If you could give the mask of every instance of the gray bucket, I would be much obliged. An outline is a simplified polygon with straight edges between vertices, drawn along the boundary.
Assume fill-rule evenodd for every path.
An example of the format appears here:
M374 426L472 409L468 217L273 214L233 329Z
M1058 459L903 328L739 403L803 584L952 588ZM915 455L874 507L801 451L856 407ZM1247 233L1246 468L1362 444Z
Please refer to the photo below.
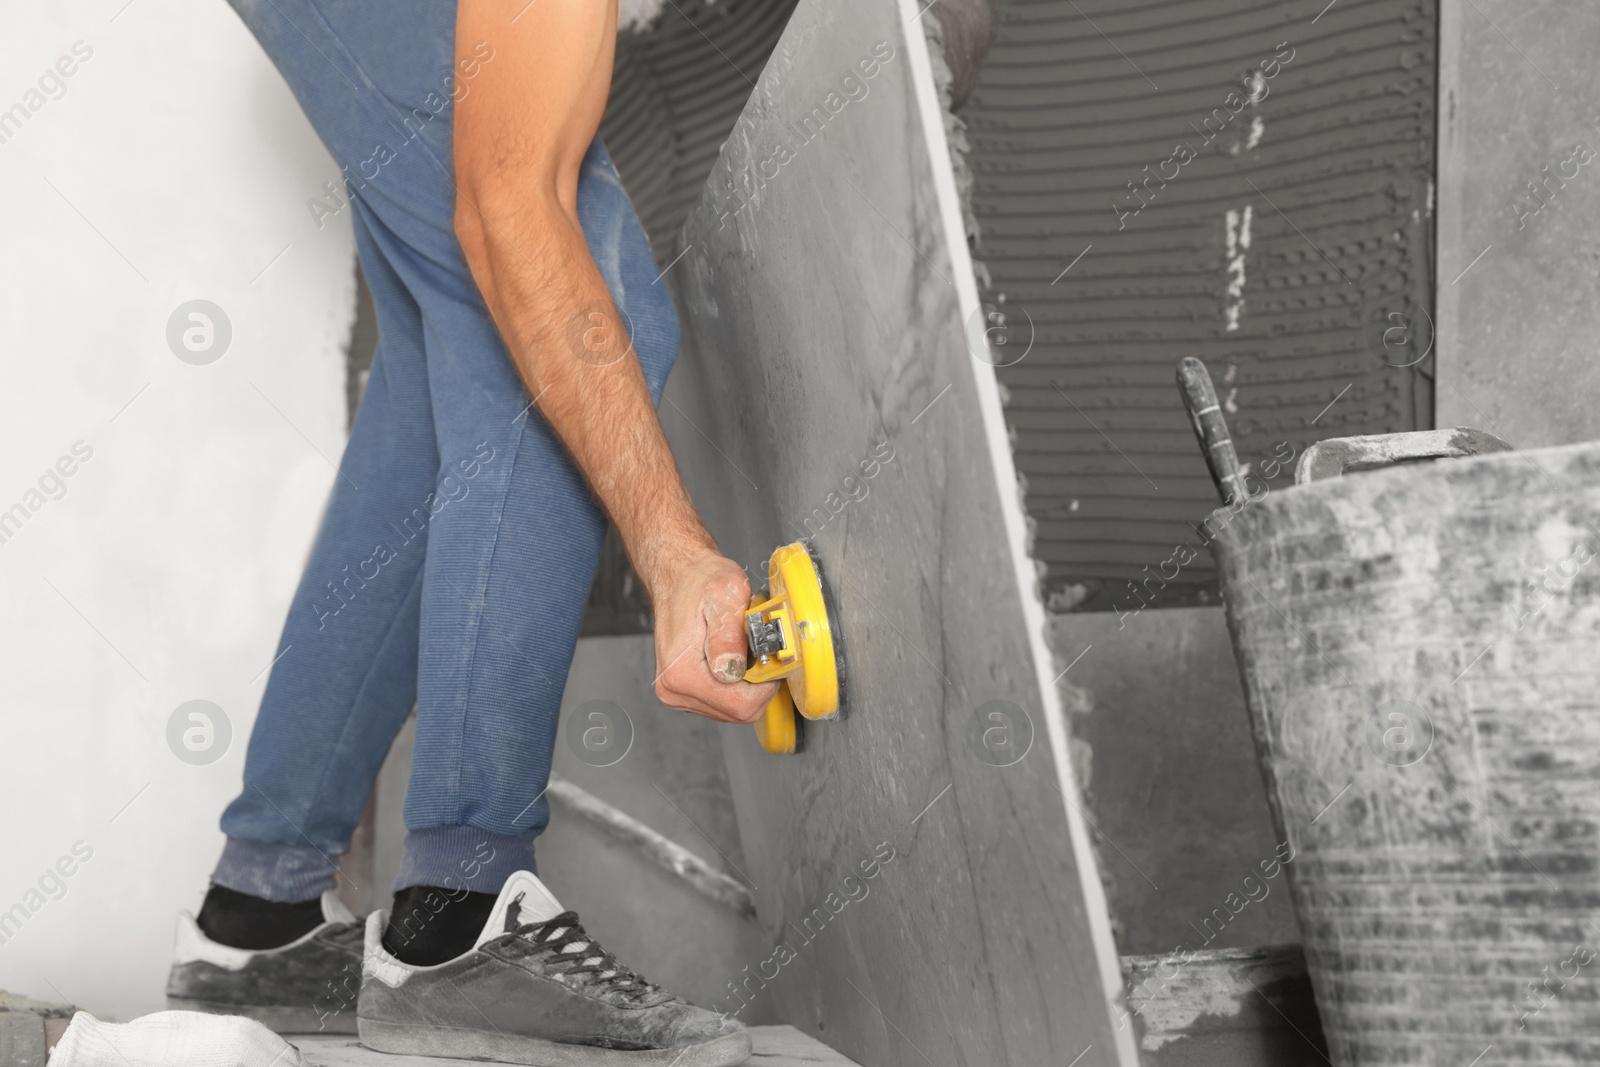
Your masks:
M1309 970L1334 1063L1347 1065L1600 1064L1600 547L1600 443L1393 467L1275 491L1210 518L1229 622L1273 814L1296 855L1288 867Z

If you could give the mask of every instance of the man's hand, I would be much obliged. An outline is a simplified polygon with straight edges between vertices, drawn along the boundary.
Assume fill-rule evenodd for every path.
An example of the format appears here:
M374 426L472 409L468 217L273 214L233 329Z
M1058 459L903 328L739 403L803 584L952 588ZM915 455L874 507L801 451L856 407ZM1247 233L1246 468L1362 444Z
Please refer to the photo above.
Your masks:
M752 592L744 571L734 562L714 552L709 552L673 568L654 593L656 662L657 666L656 694L663 703L723 722L749 722L757 718L776 691L777 683L751 684L742 680L747 666L748 647L744 620Z

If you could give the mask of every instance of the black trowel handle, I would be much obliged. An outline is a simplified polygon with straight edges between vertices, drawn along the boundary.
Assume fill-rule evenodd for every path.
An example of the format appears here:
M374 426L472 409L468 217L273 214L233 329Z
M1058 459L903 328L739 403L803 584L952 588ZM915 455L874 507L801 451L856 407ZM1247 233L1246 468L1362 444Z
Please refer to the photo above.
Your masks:
M1246 498L1237 455L1210 376L1203 362L1195 357L1184 357L1178 365L1177 379L1192 425L1216 487L1225 505L1232 505Z

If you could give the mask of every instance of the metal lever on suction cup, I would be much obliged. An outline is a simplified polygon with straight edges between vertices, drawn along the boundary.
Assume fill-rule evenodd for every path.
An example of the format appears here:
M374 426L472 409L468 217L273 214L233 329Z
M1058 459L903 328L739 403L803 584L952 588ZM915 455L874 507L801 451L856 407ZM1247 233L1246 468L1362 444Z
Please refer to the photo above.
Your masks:
M836 717L840 706L840 682L837 653L820 574L804 543L795 543L777 548L768 562L769 590L753 597L745 618L752 656L744 677L748 683L779 682L779 689L755 727L764 749L776 753L795 752L797 741L796 715L811 720Z

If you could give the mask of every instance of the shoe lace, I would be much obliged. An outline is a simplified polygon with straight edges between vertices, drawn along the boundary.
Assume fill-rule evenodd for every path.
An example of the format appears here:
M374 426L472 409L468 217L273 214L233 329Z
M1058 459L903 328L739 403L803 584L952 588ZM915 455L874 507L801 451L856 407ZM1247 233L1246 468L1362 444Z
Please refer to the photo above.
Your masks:
M508 905L505 930L546 958L553 973L637 999L657 992L657 987L625 966L584 931L575 912L567 911L548 920L536 923L519 923L522 896L520 894Z
M362 956L364 948L364 924L359 921L336 926L325 933L326 940L341 948L352 952L358 959Z

